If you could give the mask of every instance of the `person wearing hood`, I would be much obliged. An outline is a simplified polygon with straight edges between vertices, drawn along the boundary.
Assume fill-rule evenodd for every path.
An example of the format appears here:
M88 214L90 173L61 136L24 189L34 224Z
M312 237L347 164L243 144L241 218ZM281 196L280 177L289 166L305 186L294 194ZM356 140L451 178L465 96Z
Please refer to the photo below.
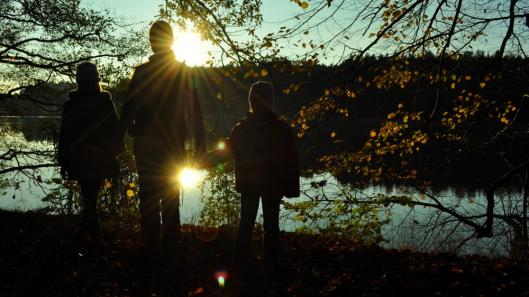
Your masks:
M279 220L280 204L282 197L300 197L299 180L300 176L298 155L295 138L288 124L278 118L272 109L274 102L274 89L272 83L265 81L259 81L251 85L248 99L250 110L245 118L235 125L225 143L225 149L211 153L225 160L228 155L234 159L236 191L241 193L241 202L240 219L236 245L236 261L243 274L249 267L249 257L252 234L260 201L261 199L264 219L264 271L268 276L272 276L276 273L279 248Z
M81 189L82 207L82 217L79 236L84 240L88 235L94 244L99 245L102 241L97 209L97 195L104 179L116 176L119 171L119 166L116 159L117 154L121 151L122 143L118 135L119 123L111 94L101 89L99 72L95 64L89 62L85 62L78 65L76 75L77 89L69 93L69 100L63 105L63 112L58 141L58 153L57 157L63 178L77 181Z

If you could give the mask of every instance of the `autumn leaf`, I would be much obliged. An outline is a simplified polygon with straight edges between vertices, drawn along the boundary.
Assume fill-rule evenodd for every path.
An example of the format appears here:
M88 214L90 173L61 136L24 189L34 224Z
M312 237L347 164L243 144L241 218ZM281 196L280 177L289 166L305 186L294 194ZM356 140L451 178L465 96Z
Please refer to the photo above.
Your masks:
M370 137L374 138L374 136L375 138L377 134L373 129L370 133Z
M356 94L353 92L354 91L348 90L346 94L347 96L348 97L354 99L356 98Z
M105 180L103 186L104 189L108 189L112 187L112 184L110 180L106 179Z
M309 6L308 2L304 2L306 1L300 3L300 7L303 9L307 9Z
M260 72L260 74L262 77L266 77L268 75L268 71L266 69L262 69Z
M129 189L126 191L126 194L128 198L132 198L135 194L135 192L133 190Z

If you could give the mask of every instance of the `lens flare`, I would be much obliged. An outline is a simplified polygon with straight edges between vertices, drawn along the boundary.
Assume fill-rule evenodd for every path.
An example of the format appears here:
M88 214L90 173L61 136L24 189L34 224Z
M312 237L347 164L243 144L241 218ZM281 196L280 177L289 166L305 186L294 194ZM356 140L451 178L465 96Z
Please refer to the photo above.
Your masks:
M220 141L219 143L218 141L217 148L219 150L225 150L226 148L226 143L224 141Z
M218 276L218 280L217 278L219 285L219 287L224 288L225 284L225 280L224 277L220 276L219 278Z
M222 270L215 273L215 278L216 278L220 288L224 288L225 287L225 283L228 278L228 274L226 271Z
M183 187L186 188L190 188L195 187L202 181L203 177L203 173L200 171L192 168L186 167L184 167L180 172L178 176L178 180Z

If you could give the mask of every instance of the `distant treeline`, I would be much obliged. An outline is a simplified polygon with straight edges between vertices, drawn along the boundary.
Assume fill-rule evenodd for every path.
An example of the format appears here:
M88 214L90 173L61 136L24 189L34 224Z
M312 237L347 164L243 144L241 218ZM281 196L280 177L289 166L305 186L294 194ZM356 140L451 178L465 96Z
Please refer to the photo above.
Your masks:
M423 111L428 115L435 107L438 112L432 122L438 121L443 111L452 110L462 90L480 93L483 97L519 103L523 95L529 93L529 60L518 57L506 57L499 63L494 56L489 56L477 53L448 57L441 63L438 57L430 55L395 59L382 56L368 56L355 63L351 60L335 66L280 60L239 67L227 66L218 68L196 67L196 83L204 112L210 141L227 136L235 123L245 116L248 109L247 99L249 86L257 80L271 80L276 88L276 111L287 120L292 120L302 107L326 96L331 97L346 109L349 116L347 120L330 112L313 124L319 126L312 136L302 141L302 150L313 157L336 147L328 136L333 132L340 134L348 133L355 141L347 145L359 146L369 135L369 131L379 126L382 121L401 104L408 111ZM45 104L21 100L0 100L0 115L59 115L61 110L45 103L62 104L66 99L65 93L75 87L70 82L27 90ZM125 78L117 85L108 87L114 97L118 111L125 100L129 79ZM519 122L529 122L527 103L518 118ZM336 91L346 86L355 94L346 96ZM309 154L308 146L317 148Z
M500 69L496 60L492 56L465 54L456 59L448 58L442 64L444 71L439 70L440 63L437 57L429 56L396 60L385 57L367 57L355 65L350 61L337 66L313 65L282 60L271 63L264 63L250 67L197 68L198 86L204 111L214 134L225 135L237 120L243 117L248 109L247 97L249 84L261 79L272 81L276 88L276 111L291 120L302 107L327 94L348 109L349 120L353 122L360 120L366 124L352 133L359 136L368 136L371 127L376 125L390 113L396 110L399 104L404 104L406 111L423 111L430 114L435 105L439 115L444 111L453 109L462 90L479 92L483 97L501 101L511 100L517 105L524 94L529 93L529 60L516 57L505 58ZM354 93L354 98L336 95L337 86L342 87L349 85ZM344 127L340 120L336 121L331 118L325 122L329 129ZM529 112L521 112L518 121L529 121ZM435 77L441 77L440 83Z

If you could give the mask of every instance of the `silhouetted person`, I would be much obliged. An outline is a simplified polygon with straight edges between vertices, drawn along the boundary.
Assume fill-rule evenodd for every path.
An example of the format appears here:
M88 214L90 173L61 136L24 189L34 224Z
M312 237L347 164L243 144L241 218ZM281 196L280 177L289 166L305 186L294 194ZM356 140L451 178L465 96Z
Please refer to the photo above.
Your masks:
M157 21L150 28L149 39L154 53L147 63L141 65L136 68L129 87L128 100L123 107L122 121L123 129L127 129L134 138L134 151L139 179L140 212L142 233L146 250L150 255L158 249L161 242L167 252L174 252L180 237L179 193L180 187L175 177L184 164L185 155L184 142L193 135L198 158L204 154L206 150L202 114L196 91L194 87L190 70L183 64L176 61L172 50L173 40L172 28L167 22ZM163 235L161 240L161 230Z
M248 99L250 107L247 117L237 124L232 130L227 142L227 149L232 155L235 161L236 190L241 193L241 203L240 220L236 246L236 255L238 263L243 273L247 270L252 234L258 210L259 202L261 197L264 220L264 271L269 275L275 272L278 250L279 222L280 202L283 196L290 197L299 197L299 166L297 150L294 137L288 124L280 120L272 110L274 99L273 85L269 82L259 81L251 86Z
M119 122L110 93L103 91L100 86L100 78L96 65L88 62L78 64L76 76L77 89L69 93L69 100L65 103L58 142L58 161L61 167L61 174L66 178L78 181L81 189L82 201L82 221L80 229L80 236L89 235L95 244L99 244L101 239L100 229L97 210L97 195L103 180L115 176L119 169L115 156L121 151L121 142L117 135L119 126Z

